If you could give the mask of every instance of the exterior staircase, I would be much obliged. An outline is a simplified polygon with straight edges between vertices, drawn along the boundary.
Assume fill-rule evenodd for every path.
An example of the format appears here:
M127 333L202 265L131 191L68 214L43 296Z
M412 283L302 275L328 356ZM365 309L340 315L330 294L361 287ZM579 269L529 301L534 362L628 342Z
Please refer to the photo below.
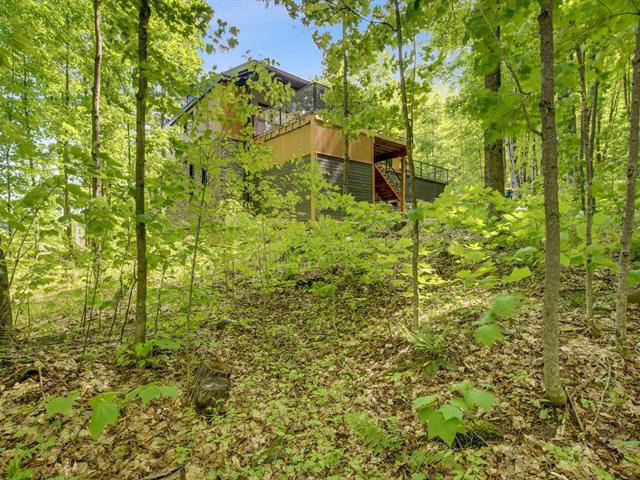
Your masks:
M401 203L401 191L400 193L401 186L396 185L383 166L379 163L374 163L375 175L375 186L376 200L399 204Z

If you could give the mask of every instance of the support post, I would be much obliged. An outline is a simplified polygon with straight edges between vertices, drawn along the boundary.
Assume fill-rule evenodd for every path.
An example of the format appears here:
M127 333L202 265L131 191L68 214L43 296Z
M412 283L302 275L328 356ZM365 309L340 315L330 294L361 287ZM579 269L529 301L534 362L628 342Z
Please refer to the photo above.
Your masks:
M310 170L313 174L313 170L317 165L317 156L316 133L316 127L315 114L312 114L310 121L310 140L311 144L310 157ZM310 194L310 218L313 222L318 219L317 212L316 199L313 182L313 177L312 182Z

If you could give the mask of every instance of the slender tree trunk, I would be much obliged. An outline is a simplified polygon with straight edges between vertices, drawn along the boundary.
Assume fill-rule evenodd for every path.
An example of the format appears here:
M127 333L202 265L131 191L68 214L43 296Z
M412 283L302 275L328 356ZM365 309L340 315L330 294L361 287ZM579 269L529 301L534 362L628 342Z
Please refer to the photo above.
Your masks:
M588 327L592 329L593 315L593 268L590 250L592 243L592 231L594 210L593 187L592 189L593 179L594 140L596 132L597 109L598 89L598 83L596 82L593 87L593 101L591 109L591 135L587 142L585 159L586 161L586 186L585 184L586 203L585 222L586 220L585 239L585 260L586 264L585 289L586 322Z
M65 218L65 233L67 244L68 253L71 255L72 247L72 229L71 214L69 192L69 180L68 167L70 159L69 152L69 141L65 132L65 136L62 147L62 166L64 183L63 190L63 214ZM70 82L68 44L65 65L65 91L64 95L65 109L65 113L69 115L70 90L69 86Z
M627 185L624 214L622 225L621 242L619 261L619 272L617 292L615 326L618 346L624 354L627 350L627 331L626 322L628 302L628 274L630 267L630 247L634 224L636 192L636 184L638 153L638 145L640 114L640 19L636 31L636 42L632 73L631 101L629 108L630 125L629 130L629 152L627 168Z
M578 167L578 180L581 210L586 211L585 186L586 181L584 164L587 154L589 138L589 121L590 113L588 105L586 80L585 71L584 53L580 48L576 48L576 57L578 62L578 66L580 86L580 151Z
M519 190L520 185L519 170L517 163L515 154L516 146L516 142L514 138L508 138L506 142L507 144L507 153L509 160L510 168L511 190L515 195Z
M6 262L4 244L3 246L0 240L0 347L5 346L11 342L13 325L10 290L8 275L8 271Z
M201 232L201 224L207 184L205 181L202 185L202 189L197 218L196 227L194 247L193 252L190 273L190 285L188 297L187 326L188 331L192 312L192 306L193 292L195 276L195 270L197 262L197 252L199 244Z
M151 13L148 0L140 0L139 7L138 40L138 90L136 96L136 150L135 183L136 240L137 256L137 282L135 336L135 342L144 342L146 338L146 329L147 269L146 246L146 227L144 218L145 210L145 151L146 101L148 82L147 73L148 43L148 24Z
M489 127L484 130L484 144L485 170L484 174L485 186L494 190L501 194L504 194L505 188L505 176L504 151L502 135L502 131L496 131L496 127ZM497 96L501 85L501 70L500 61L499 59L494 70L486 74L484 78L484 87L493 95ZM500 27L497 27L494 35L490 40L490 48L497 54L500 50L498 43L500 40Z
M94 72L92 98L92 116L91 135L92 139L91 148L91 154L93 163L96 171L92 179L92 195L94 198L100 196L101 182L98 175L101 167L99 154L100 140L100 101L101 79L102 49L101 18L101 13L100 8L101 4L101 0L93 0L94 18L95 42Z
M405 78L405 68L403 54L403 46L402 27L400 14L399 1L394 0L397 41L397 48L400 82L400 88L402 107L402 114L405 126L406 138L406 157L409 165L410 179L410 193L413 213L412 228L412 276L413 282L412 313L413 325L417 326L419 322L419 295L418 272L419 234L419 217L417 209L417 199L415 189L415 167L413 157L413 129L412 120L409 115L406 81Z
M558 317L560 261L560 223L558 193L557 137L555 116L553 22L553 0L547 0L541 4L541 10L538 18L539 22L541 66L541 98L540 105L542 129L542 160L544 180L545 217L546 234L544 296L543 307L543 342L544 384L546 396L552 404L560 406L566 404L566 398L560 378L559 359L559 321Z
M349 99L348 92L348 66L347 43L347 31L346 20L343 19L342 26L343 58L343 129L344 151L343 182L343 186L342 190L343 194L348 193L349 169L349 145L350 143L347 125L349 117L349 108L348 103Z
M28 79L26 53L25 55L23 51L23 91L22 95L24 119L24 127L27 141L32 142L33 138L31 134L31 128L29 111L28 86ZM34 155L29 154L29 169L30 183L32 187L36 184L35 174Z

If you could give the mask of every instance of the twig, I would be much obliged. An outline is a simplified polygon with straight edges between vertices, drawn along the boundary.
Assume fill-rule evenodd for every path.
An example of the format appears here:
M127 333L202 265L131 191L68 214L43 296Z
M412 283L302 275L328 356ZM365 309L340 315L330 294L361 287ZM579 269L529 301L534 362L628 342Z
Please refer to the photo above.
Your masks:
M569 402L570 409L571 409L578 424L581 434L581 439L587 447L586 437L585 439L586 433L581 417L579 415L575 401L572 395L565 389L565 392L568 398Z
M42 398L44 398L45 394L44 392L44 388L42 376L42 369L40 365L38 365L38 374L41 391Z
M82 429L86 426L90 419L90 417L86 417L82 424L78 429L73 437L68 440L61 448L60 451L59 456L63 456L62 455L69 446L73 443L74 443Z
M549 475L550 474L556 478L558 478L564 480L569 480L566 476L562 475L562 474L551 471L549 471Z
M602 391L600 399L596 410L596 414L594 420L590 424L590 426L594 426L598 419L601 409L605 395L608 390L611 378L611 363L609 358L605 356L608 368L606 384L605 387Z

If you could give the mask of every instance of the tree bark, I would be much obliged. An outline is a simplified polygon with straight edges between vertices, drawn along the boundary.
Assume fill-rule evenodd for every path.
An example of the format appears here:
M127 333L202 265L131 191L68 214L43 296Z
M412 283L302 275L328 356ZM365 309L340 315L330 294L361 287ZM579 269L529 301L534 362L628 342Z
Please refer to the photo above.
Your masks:
M147 72L148 44L148 24L151 13L148 0L140 0L139 7L138 40L138 90L136 96L136 150L135 183L136 241L137 257L137 280L136 303L135 342L144 342L146 338L146 329L147 269L146 246L146 227L144 218L145 210L145 149L146 137L145 133L146 117L146 100L148 84Z
M67 244L68 255L71 256L73 243L72 242L72 229L71 214L69 194L69 177L68 172L69 158L69 141L65 132L65 137L63 141L62 150L62 167L64 184L63 191L63 214L65 218L65 233ZM67 43L66 48L65 71L65 91L64 95L65 113L68 117L69 113L70 91L69 53L69 48Z
M5 346L11 341L13 325L10 290L8 275L8 271L6 262L4 246L0 242L0 346Z
M347 44L347 32L346 21L343 19L342 26L343 58L343 124L344 154L343 179L343 186L342 190L344 194L348 193L349 167L350 158L349 157L349 144L350 144L347 125L349 116L348 98L348 67Z
M514 195L518 193L521 183L520 174L515 154L516 148L516 140L513 138L508 138L506 142L507 144L507 153L509 160L510 168L511 190Z
M593 265L591 265L591 255L589 251L592 244L592 232L594 209L593 186L593 170L594 142L596 131L598 88L598 83L596 82L593 87L593 95L591 111L591 132L590 139L587 139L585 161L586 159L585 196L586 207L585 218L586 225L585 232L585 262L586 266L585 285L585 307L586 323L589 328L593 327L592 323L593 317Z
M485 167L484 178L485 186L494 190L501 194L504 194L505 188L505 180L504 149L502 135L501 131L497 132L495 128L486 128L484 131L484 145ZM484 78L484 87L497 97L501 84L501 68L499 60L494 70L486 74ZM500 27L498 26L490 41L491 48L497 53L500 50L497 44L500 40Z
M419 234L419 216L417 210L417 199L415 189L415 167L413 159L413 127L412 120L409 115L406 81L405 78L405 68L403 54L403 44L402 29L399 5L398 0L394 0L394 4L396 25L398 62L399 68L402 114L405 126L406 138L406 157L409 165L410 181L410 193L413 213L412 230L412 277L413 281L412 312L413 325L417 326L419 322L419 295L418 272Z
M640 18L636 30L636 41L632 73L631 100L629 111L630 124L629 131L629 151L627 167L627 185L624 214L623 218L619 259L619 272L617 294L615 323L617 344L621 351L626 353L627 347L627 331L626 322L628 302L627 294L628 290L628 274L630 267L630 249L634 223L636 192L636 184L638 153L638 144L640 113Z
M200 241L202 218L206 195L206 189L209 182L202 182L202 188L198 211L196 226L194 246L190 271L190 284L188 298L187 325L187 331L188 331L191 318L193 298L193 292L195 276L195 270L197 262L197 253Z
M558 193L557 137L555 115L553 23L553 0L546 0L542 5L538 18L539 22L541 69L541 97L540 104L542 131L542 159L544 183L546 241L545 252L545 269L543 311L543 355L544 385L546 396L552 404L560 406L566 404L566 398L560 378L559 361L559 322L558 318L560 261L560 223Z
M580 90L580 151L578 167L578 180L580 199L580 204L583 211L586 211L585 187L586 181L584 170L584 163L587 155L589 132L589 123L590 111L587 102L587 92L585 70L584 53L580 48L576 48L576 56L578 63Z
M100 101L101 79L102 51L101 18L101 13L100 8L101 4L101 0L93 0L95 39L94 80L92 93L92 97L91 154L93 163L96 170L92 178L92 196L95 198L100 196L101 182L98 176L101 166L99 155L100 139Z

